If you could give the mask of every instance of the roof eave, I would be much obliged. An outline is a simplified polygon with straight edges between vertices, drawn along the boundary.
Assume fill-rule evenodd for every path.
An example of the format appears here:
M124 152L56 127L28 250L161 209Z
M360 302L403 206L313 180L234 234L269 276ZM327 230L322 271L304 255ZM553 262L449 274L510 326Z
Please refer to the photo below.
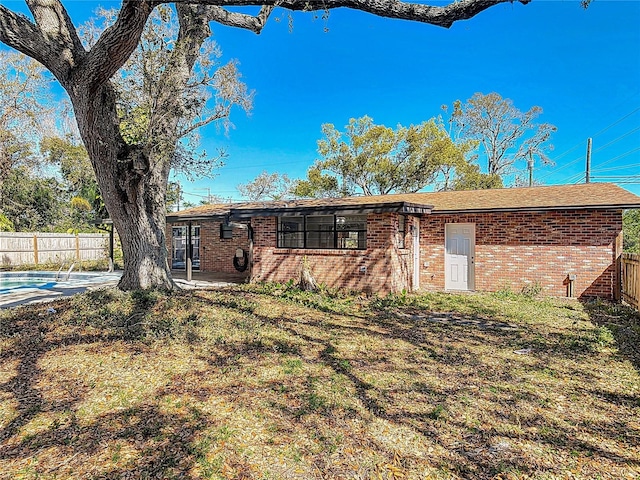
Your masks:
M297 215L334 215L338 214L347 215L354 215L374 213L394 213L417 214L430 214L433 207L430 205L424 205L405 202L392 202L394 203L377 204L321 206L309 206L270 208L242 209L230 209L230 217L234 219L246 219L256 217L275 217Z
M229 213L221 214L211 214L201 213L196 215L166 215L166 222L171 223L189 221L219 220L225 220L229 217Z

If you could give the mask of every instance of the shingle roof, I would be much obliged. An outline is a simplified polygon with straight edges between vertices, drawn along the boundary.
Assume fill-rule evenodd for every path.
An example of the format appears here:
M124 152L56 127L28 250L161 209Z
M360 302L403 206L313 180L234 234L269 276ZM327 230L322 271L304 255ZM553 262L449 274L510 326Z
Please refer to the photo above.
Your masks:
M252 202L200 206L168 215L169 220L177 220L190 218L221 217L229 214L234 217L246 217L323 211L327 213L342 211L398 211L424 213L447 213L510 211L606 208L640 208L640 197L614 184L602 183L590 183L588 184L483 190L416 193L322 199L316 199Z
M419 198L429 202L433 207L433 212L494 211L533 210L542 210L600 208L640 208L640 197L616 185L608 183L591 183L585 184L558 186L547 186L467 191L436 192L428 193L406 194L401 195L408 200L416 202Z

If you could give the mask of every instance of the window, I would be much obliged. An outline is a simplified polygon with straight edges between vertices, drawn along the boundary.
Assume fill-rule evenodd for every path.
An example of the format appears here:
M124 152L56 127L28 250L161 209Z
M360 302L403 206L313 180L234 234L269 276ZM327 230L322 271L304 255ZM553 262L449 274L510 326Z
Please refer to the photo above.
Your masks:
M337 248L344 249L366 249L366 215L359 215L355 216L336 216L336 226Z
M317 216L300 216L282 217L278 218L277 247L282 248L334 249L366 249L366 215L337 216L333 215L319 215Z
M405 247L406 227L406 216L404 215L399 215L398 218L398 247L402 249L406 248Z
M306 239L305 248L335 248L335 231L334 226L336 217L332 216L309 216L305 217L306 223L305 233Z
M300 216L294 217L282 217L278 219L278 239L277 246L283 248L304 248L304 217Z

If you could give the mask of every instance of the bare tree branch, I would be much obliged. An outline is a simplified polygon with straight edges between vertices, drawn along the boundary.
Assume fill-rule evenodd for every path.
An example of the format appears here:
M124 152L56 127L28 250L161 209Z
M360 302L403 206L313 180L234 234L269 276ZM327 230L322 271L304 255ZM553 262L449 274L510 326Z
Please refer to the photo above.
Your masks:
M145 24L154 7L160 3L149 0L123 0L122 5L115 23L105 30L84 60L77 73L78 77L88 84L98 86L112 77L115 73L126 61L137 46Z
M200 121L194 123L190 125L182 130L178 132L177 136L181 138L185 137L191 133L199 129L204 126L227 117L229 113L229 109L228 108L216 113Z
M408 3L397 0L171 0L171 3L195 3L222 7L237 6L276 6L297 11L306 11L327 10L344 7L371 13L383 17L409 20L427 23L448 28L456 21L468 19L493 6L502 3L513 3L514 0L467 0L455 1L443 7L433 6L417 3ZM531 0L516 0L520 3L525 4L530 3ZM170 0L158 0L164 3L170 3Z
M8 9L4 5L0 5L0 41L26 55L39 61L44 64L43 59L49 56L53 53L50 49L40 29L25 16L20 14L15 13Z
M84 51L82 44L74 26L65 8L62 4L60 0L25 0L32 13L36 23L48 41L57 43L59 47L64 49L68 48L73 50L73 54Z
M263 6L257 16L253 16L235 12L231 12L219 6L211 5L209 12L209 19L228 26L242 28L250 30L257 34L261 32L265 25L271 13L275 7L274 5L267 5Z

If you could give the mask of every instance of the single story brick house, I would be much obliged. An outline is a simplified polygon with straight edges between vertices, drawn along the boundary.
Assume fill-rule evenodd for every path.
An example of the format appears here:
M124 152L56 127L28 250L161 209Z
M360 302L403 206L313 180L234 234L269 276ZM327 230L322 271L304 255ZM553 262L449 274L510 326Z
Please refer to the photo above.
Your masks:
M507 288L517 291L528 285L538 285L546 295L615 298L619 282L617 267L622 248L622 209L640 208L640 197L612 184L591 183L578 185L404 194L317 199L255 202L201 206L167 215L167 240L173 269L184 269L190 255L193 267L204 272L243 273L247 280L284 282L299 278L304 258L318 281L329 286L381 294L403 291L494 291Z

